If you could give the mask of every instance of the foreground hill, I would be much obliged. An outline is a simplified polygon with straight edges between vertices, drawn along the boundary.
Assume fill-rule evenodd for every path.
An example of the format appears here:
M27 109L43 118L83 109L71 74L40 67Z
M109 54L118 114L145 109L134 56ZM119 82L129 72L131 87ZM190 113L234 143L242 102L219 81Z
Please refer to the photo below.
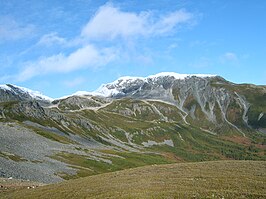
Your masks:
M67 198L71 199L90 198L266 198L266 162L262 161L214 161L212 162L188 163L181 163L166 165L154 165L97 175L74 180L70 180L62 183L45 186L34 189L26 189L9 193L3 193L1 198L24 199L38 198L40 199Z
M95 92L79 92L73 95L55 100L28 89L8 84L0 86L0 177L10 178L9 177L45 183L51 183L58 182L63 180L147 165L197 161L237 159L235 160L266 160L265 152L266 148L266 86L259 86L247 84L234 84L218 76L208 75L182 75L174 73L161 73L146 78L136 77L123 77L111 83L103 85Z

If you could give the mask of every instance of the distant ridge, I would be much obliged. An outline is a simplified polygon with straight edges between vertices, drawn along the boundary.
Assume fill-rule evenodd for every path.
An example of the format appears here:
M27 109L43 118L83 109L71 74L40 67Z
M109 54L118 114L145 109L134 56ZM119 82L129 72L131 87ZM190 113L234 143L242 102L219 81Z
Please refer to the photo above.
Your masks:
M33 99L40 100L50 101L50 102L54 100L53 98L43 95L42 93L38 91L34 91L30 89L23 87L11 84L3 84L5 85L0 85L0 89L10 92L15 95L28 97Z

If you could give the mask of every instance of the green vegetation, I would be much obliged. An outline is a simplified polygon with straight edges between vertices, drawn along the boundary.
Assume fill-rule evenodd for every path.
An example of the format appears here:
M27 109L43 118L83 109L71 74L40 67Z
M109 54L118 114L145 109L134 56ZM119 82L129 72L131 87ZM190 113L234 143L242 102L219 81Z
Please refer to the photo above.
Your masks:
M254 128L266 128L266 95L265 91L266 87L264 86L256 86L249 84L241 84L237 85L231 84L225 81L225 82L217 84L214 80L211 84L212 86L222 88L220 87L225 88L232 92L236 92L238 93L246 99L250 104L250 106L247 114L248 118L248 123ZM264 113L264 115L259 119L260 114L261 114Z
M34 131L38 134L44 137L52 140L55 141L65 144L72 144L70 143L74 144L75 143L71 140L67 138L56 134L52 132L46 131L36 128L35 129Z
M65 99L60 100L60 103L58 100L54 103L58 103L58 107L59 109L64 111L71 110L78 110L82 108L83 107L79 105L82 104L86 106L84 107L99 107L100 105L100 103L98 101L89 99L87 98L75 96L76 97L72 96Z
M111 160L109 162L105 162L101 160L97 160L89 159L89 157L85 156L67 153L60 153L52 157L53 158L67 163L78 169L77 175L67 175L63 173L57 174L65 179L71 179L81 177L114 171L142 166L156 164L166 164L174 162L160 155L151 153L141 153L125 152L105 151L105 153L111 153L112 156L106 157L102 157L107 160Z
M23 199L28 199L37 198L42 199L51 198L55 199L60 198L72 199L79 198L158 198L266 198L266 174L265 170L266 166L266 162L252 161L215 161L213 162L189 163L183 163L164 165L154 165L97 175L74 180L70 180L62 183L39 187L35 189L27 189L2 193L2 198Z
M8 153L6 152L0 151L0 157L1 157L12 160L16 162L27 161L27 160L15 154Z
M14 102L0 103L0 108L6 118L1 118L0 122L16 122L44 137L51 140L66 144L78 144L67 137L71 134L78 135L89 140L94 140L106 146L110 147L109 150L98 149L103 153L97 158L90 158L91 152L78 147L75 149L89 153L86 155L75 155L70 153L62 152L52 156L57 160L67 163L78 171L76 175L70 175L60 172L56 174L65 179L70 179L126 169L148 165L182 162L193 162L234 159L239 160L266 160L266 134L259 133L256 129L265 127L266 109L265 93L259 88L253 89L252 85L240 85L236 86L223 81L218 83L212 82L212 86L226 88L233 97L227 108L226 119L238 127L243 133L226 121L217 102L213 108L216 122L209 121L196 99L191 95L185 100L183 108L190 112L186 119L189 124L185 124L181 116L182 112L174 105L153 100L119 99L96 111L87 109L77 110L84 106L96 106L107 101L96 97L92 100L84 98L77 99L80 104L75 104L75 98L66 99L59 102L59 108L43 108L35 103L32 105L28 102ZM251 103L248 113L249 123L254 129L247 126L243 119L244 110L235 92L239 93L241 97L245 98ZM20 161L19 157L10 157L1 152L0 156ZM42 125L42 127L26 124L25 121L30 121ZM174 88L174 98L178 98L178 88ZM209 111L211 104L205 103L205 110ZM129 152L126 147L135 148L136 152ZM119 143L125 146L116 145L115 142ZM97 153L97 149L93 149L91 150ZM56 132L62 131L65 135ZM48 130L52 128L56 131Z

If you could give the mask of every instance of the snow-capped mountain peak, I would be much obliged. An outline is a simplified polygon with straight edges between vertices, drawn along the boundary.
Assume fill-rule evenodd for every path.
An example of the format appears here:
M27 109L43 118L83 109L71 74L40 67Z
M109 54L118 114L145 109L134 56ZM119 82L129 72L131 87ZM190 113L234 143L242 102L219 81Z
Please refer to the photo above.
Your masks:
M119 78L111 83L103 84L96 90L92 92L84 91L78 91L70 95L61 97L56 99L53 99L44 95L37 91L33 91L29 89L22 87L8 84L4 85L0 85L0 89L6 90L14 92L18 92L18 88L21 93L25 93L35 99L48 101L59 100L74 96L92 96L111 97L124 96L129 93L134 94L142 89L144 89L144 85L153 85L151 89L156 89L156 86L162 86L162 81L166 83L167 82L172 82L176 80L180 80L180 81L194 77L200 78L210 78L218 75L202 74L181 74L173 72L162 72L157 74L144 77L140 77L124 76Z
M173 78L176 80L184 80L187 78L197 77L200 78L208 78L217 76L218 75L202 74L181 74L173 72L162 72L157 74L146 77L133 77L129 76L121 77L116 80L113 82L101 85L97 90L91 93L93 95L98 95L106 97L109 97L119 95L123 95L124 90L128 90L128 89L132 90L141 89L144 83L149 83L153 82L154 83L158 81L160 79L170 77L168 78Z
M0 85L0 89L7 90L11 91L11 89L8 85L4 84L6 85Z
M167 76L172 77L174 77L176 79L183 79L195 76L196 77L204 78L209 77L213 77L218 75L204 74L181 74L173 72L163 72L153 75L146 77L148 78L152 78L150 79L154 78L167 77Z
M38 91L34 91L27 88L22 87L14 85L8 84L4 84L6 85L0 85L0 89L11 92L12 93L16 95L20 95L21 97L21 95L28 96L34 99L38 100L53 101L53 99L49 97L44 95Z

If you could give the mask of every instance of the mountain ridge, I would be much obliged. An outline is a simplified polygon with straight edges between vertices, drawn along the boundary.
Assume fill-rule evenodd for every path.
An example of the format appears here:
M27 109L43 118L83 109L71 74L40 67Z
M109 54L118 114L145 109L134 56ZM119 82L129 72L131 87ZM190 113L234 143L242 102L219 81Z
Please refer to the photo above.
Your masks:
M147 81L147 79L151 79L160 77L169 76L174 77L177 79L182 79L194 76L201 77L214 77L218 75L204 74L181 74L173 72L162 72L157 74L144 77L124 76L123 76L112 82L103 84L97 89L94 91L76 91L75 93L68 95L56 98L52 98L44 95L38 91L34 91L28 88L23 87L12 84L8 84L0 85L0 89L11 90L12 90L12 87L18 88L24 91L29 93L34 97L38 98L42 98L49 101L57 100L65 98L72 96L87 95L98 95L106 97L110 97L108 94L104 93L104 92L101 88L107 85L115 84L116 82L129 80L142 80Z
M219 78L225 81L226 81L224 78L218 75L212 74L182 74L174 72L161 72L154 75L150 75L146 77L134 76L123 76L118 78L112 82L102 84L99 88L93 91L77 91L72 94L63 96L61 97L53 98L49 96L45 95L44 95L39 91L35 91L31 89L13 84L4 84L0 85L0 89L4 90L8 90L11 91L13 86L13 88L15 88L19 89L27 93L33 98L39 99L39 100L43 99L50 102L56 100L64 99L73 96L79 96L90 95L95 96L112 97L112 94L116 95L119 91L108 91L107 86L118 84L129 81L130 82L138 80L141 80L146 82L149 80L164 77L173 77L176 79L183 80L187 78L195 77L206 78ZM238 85L240 85L244 84L258 86L266 87L265 85L258 85L247 83L242 83ZM235 84L236 83L230 82L231 84Z
M13 93L13 94L18 96L25 95L25 98L30 98L38 100L42 100L49 101L49 102L53 101L53 98L51 98L42 94L42 93L38 91L34 91L30 89L23 87L12 84L3 84L5 85L0 85L0 90L5 90L5 91Z
M0 90L0 153L0 176L26 179L47 183L51 183L63 180L146 165L179 162L233 159L250 160L266 160L266 91L265 87L246 84L235 84L217 76L185 76L181 78L176 78L171 75L158 75L151 78L124 78L105 85L105 89L116 89L117 92L109 92L107 96L81 93L52 101L48 101L33 97L28 93L12 87L16 92L10 91L11 87L2 86Z

